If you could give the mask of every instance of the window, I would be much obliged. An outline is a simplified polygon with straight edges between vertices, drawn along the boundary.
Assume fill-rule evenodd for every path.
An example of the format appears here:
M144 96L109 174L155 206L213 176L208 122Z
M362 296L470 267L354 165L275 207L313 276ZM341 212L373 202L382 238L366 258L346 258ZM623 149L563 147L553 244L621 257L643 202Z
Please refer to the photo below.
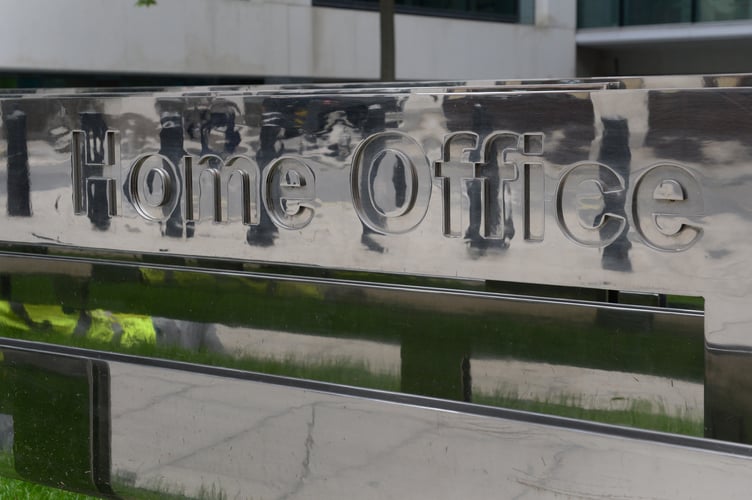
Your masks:
M519 23L533 23L534 0L395 0L395 9L397 13L421 15L428 15ZM379 0L313 0L313 6L375 10L379 9Z
M578 28L608 27L642 25L736 20L752 18L752 0L578 0Z

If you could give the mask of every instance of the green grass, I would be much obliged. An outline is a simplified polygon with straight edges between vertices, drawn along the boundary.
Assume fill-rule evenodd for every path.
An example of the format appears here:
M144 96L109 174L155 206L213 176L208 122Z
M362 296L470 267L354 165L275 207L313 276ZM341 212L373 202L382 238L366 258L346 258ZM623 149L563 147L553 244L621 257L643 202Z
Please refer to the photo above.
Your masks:
M94 497L74 493L55 488L50 487L28 482L18 479L13 463L13 458L12 454L0 452L0 499L17 500L86 500Z
M0 477L0 498L12 500L84 500L94 498L57 489L13 479Z

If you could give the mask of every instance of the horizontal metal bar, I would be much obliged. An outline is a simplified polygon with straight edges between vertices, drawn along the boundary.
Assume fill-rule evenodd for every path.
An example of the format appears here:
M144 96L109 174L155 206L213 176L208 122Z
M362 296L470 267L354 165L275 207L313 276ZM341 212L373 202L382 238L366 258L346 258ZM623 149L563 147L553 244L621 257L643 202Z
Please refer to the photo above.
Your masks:
M109 360L98 368L108 374L112 442L94 451L91 460L101 460L97 453L110 453L113 475L97 487L139 498L154 489L164 494L179 487L189 498L213 487L229 496L253 493L263 499L293 491L313 497L350 497L366 485L374 495L405 494L413 498L454 498L457 491L475 491L479 497L499 491L522 493L531 489L548 494L639 497L649 494L670 497L723 491L730 494L748 488L750 447L646 432L417 397L397 397L386 393L168 362L161 362L118 355L105 355ZM21 370L27 384L33 385L36 371L27 369L31 362L49 365L57 357L86 360L93 353L56 347L57 354L34 350L41 346L28 343L23 347L3 348L5 371ZM50 402L26 399L15 406L20 415L34 414L55 429L66 423L53 424ZM435 478L431 482L420 479L425 473ZM60 472L71 464L59 462ZM71 353L84 358L68 358Z

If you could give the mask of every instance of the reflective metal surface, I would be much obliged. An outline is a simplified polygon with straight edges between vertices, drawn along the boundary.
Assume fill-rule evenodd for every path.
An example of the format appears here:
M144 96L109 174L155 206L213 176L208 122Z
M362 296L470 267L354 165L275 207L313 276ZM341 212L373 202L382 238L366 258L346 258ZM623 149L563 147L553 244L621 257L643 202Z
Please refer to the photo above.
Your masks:
M10 244L26 244L54 251L87 249L92 257L104 250L233 259L358 270L677 293L719 297L745 294L723 279L704 279L725 272L743 254L744 242L733 220L744 219L743 173L747 152L743 105L749 94L743 77L684 78L685 89L650 88L650 81L610 82L627 90L555 86L474 87L383 89L358 89L183 91L129 95L26 95L2 100L6 160L0 190L4 205L3 238ZM746 345L745 336L731 328L709 331L708 342L718 347Z
M434 287L230 271L189 270L184 268L105 264L38 257L5 257L4 264L19 271L6 279L6 297L12 312L24 305L31 317L37 307L64 315L77 327L67 334L37 320L29 329L17 313L16 328L6 323L4 334L9 337L184 361L483 404L526 409L699 436L703 434L703 352L702 315L695 311L559 298L544 298L483 290L506 287L503 283L465 282L465 290L439 287L452 282L433 282ZM108 316L147 315L155 329L154 338L128 340L115 332L108 337L88 335L79 328L84 322L96 323L105 310Z
M749 256L747 185L752 148L746 125L750 76L725 76L573 81L428 83L405 85L141 90L129 93L97 91L18 92L1 97L0 186L0 345L83 356L81 362L44 364L10 353L4 366L10 383L0 410L13 423L15 472L32 480L105 495L116 481L140 488L159 480L197 491L200 476L173 476L158 453L186 454L173 448L186 428L170 425L176 409L138 425L117 416L138 399L117 385L116 367L151 378L144 364L188 362L167 377L207 378L206 366L261 377L238 384L284 400L267 411L257 398L230 395L239 409L259 404L260 422L284 421L289 409L314 412L303 388L359 398L352 403L441 422L442 433L467 435L469 450L487 427L535 433L510 408L545 414L545 448L583 436L572 429L595 431L584 446L597 457L599 447L608 447L619 461L638 453L670 453L649 463L684 463L714 442L677 436L698 436L745 443L752 441L752 390L745 375L750 366ZM20 434L31 452L18 454L18 416L44 412L23 402L51 388L34 386L35 377L60 378L78 412L87 450L66 461L78 474L75 484L62 484L37 462L49 450ZM195 467L231 495L277 497L297 491L275 460L229 473L241 458L227 453L214 471L206 460ZM284 463L313 464L306 433L300 458L296 434L281 425L268 435L258 434L265 456L287 453ZM609 491L603 479L581 488L516 479L522 491L601 495L639 491L628 481ZM155 449L123 452L115 446L121 434L136 449L154 425L177 434ZM473 485L475 471L454 462L452 474L435 467L433 473ZM339 460L329 457L320 466L307 486L337 475ZM379 474L367 473L378 497L392 494ZM362 418L334 403L345 430ZM215 424L234 440L230 422L244 422L228 413ZM364 445L364 452L384 456L385 438ZM675 453L659 441L697 448ZM724 453L748 454L746 446L727 446ZM111 431L113 449L98 443ZM506 484L496 472L488 487ZM429 465L442 460L422 450ZM645 491L666 491L648 481ZM510 461L532 456L516 451ZM393 401L433 408L419 410ZM111 393L101 391L113 376Z
M498 411L461 403L436 409L442 403L425 398L403 398L403 404L389 403L389 394L364 391L343 395L326 392L327 386L296 387L292 382L244 378L242 372L209 374L119 362L99 362L109 375L111 435L104 449L111 452L112 476L98 490L136 498L156 493L165 496L176 491L190 498L336 498L345 497L476 498L501 497L559 498L563 496L591 498L707 498L721 491L730 498L743 497L751 486L749 448L689 438L671 441L669 436L639 431L618 435L595 425L576 430L555 418L537 418L532 414ZM83 358L4 348L4 376L13 376L26 362L47 365L90 366ZM42 413L45 403L26 400L25 410L50 425L68 423L69 419ZM68 461L61 459L55 462L61 469L47 471L49 483L60 477ZM26 384L45 383L40 372L31 372ZM82 459L95 460L103 450L96 447ZM15 440L26 439L16 427Z

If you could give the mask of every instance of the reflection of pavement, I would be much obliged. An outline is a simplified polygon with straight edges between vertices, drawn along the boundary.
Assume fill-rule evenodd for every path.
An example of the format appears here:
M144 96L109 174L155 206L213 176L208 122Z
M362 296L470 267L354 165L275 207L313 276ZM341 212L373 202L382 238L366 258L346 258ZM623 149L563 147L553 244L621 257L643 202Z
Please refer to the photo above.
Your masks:
M652 413L702 420L704 416L704 384L642 374L602 370L544 363L534 363L509 360L471 359L473 392L517 398L524 400L554 403L588 409L623 410L632 408L633 404L639 404L641 410ZM645 402L651 403L649 408L645 406Z
M474 394L479 394L561 404L587 409L622 410L629 409L635 404L639 404L642 411L701 420L704 415L704 389L702 384L643 374L503 359L471 358L471 369ZM399 374L401 367L400 346L369 341L335 338L215 325L215 332L225 351L239 357L248 356L258 359L272 359L306 366L345 363L362 367L372 373Z
M400 374L400 346L369 341L295 334L266 330L243 328L235 328L222 325L215 325L215 332L226 352L238 357L248 356L258 359L269 359L294 363L307 366L320 364L349 363L362 366L371 373Z
M167 489L172 485L182 485L187 495L196 495L199 489L224 493L226 498L615 498L714 498L720 490L725 498L745 498L752 484L749 459L725 454L506 420L383 403L278 386L112 362L112 428L113 470L135 480L136 485Z
M473 395L480 395L566 405L585 409L628 410L636 406L643 412L700 420L704 417L704 388L702 384L652 375L504 359L472 358L470 363ZM207 325L192 323L213 334L220 351L239 358L247 357L257 360L272 360L298 366L346 366L362 369L370 373L400 376L401 368L401 354L399 345L369 341L279 332L215 324Z

